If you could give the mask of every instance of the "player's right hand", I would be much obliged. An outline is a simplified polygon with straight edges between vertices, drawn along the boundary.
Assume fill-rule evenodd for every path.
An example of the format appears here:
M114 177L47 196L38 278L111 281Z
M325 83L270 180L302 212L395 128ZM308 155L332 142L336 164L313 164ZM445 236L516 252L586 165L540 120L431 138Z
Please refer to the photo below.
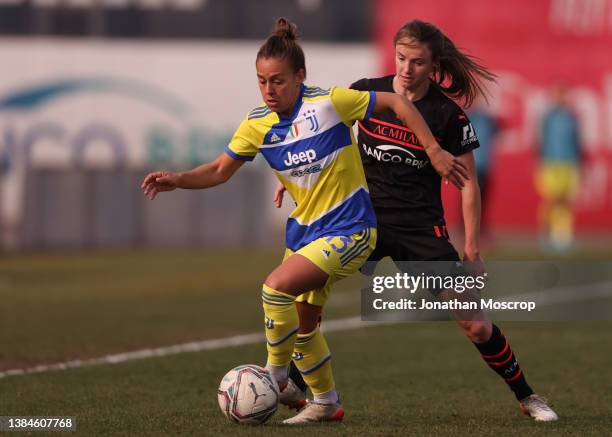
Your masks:
M179 174L165 171L161 171L157 172L149 173L144 179L141 185L144 195L153 200L159 192L167 191L171 191L177 188L179 183Z
M447 151L441 148L439 148L428 154L433 167L436 171L445 181L449 181L455 185L456 187L460 189L464 187L464 181L469 179L466 167L459 159Z
M284 193L286 189L283 184L279 182L275 190L274 197L274 201L275 205L277 208L281 208L282 206L283 201Z

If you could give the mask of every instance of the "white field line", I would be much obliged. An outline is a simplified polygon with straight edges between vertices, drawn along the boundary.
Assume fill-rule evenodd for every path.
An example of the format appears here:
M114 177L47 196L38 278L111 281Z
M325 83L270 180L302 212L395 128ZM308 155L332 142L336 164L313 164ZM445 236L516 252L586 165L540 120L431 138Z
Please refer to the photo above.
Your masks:
M97 358L82 360L76 360L46 365L39 365L27 368L11 369L0 373L0 378L22 375L41 373L107 364L117 364L133 360L167 356L181 353L213 350L265 342L265 336L262 332L243 335L186 343L151 349L145 349L104 356ZM363 322L359 316L341 319L324 321L322 328L323 332L331 332L378 326L395 322Z
M578 287L568 287L547 289L536 292L502 296L495 296L499 299L503 298L507 300L522 301L534 301L537 306L548 306L572 302L599 299L612 296L612 281L606 282L602 282L590 284Z
M9 369L0 373L0 379L11 376L16 376L108 364L119 364L127 361L172 355L189 352L195 352L233 347L264 342L266 336L262 333L253 333L237 336L186 343L151 349L145 349L110 355L84 360L76 360L46 365L42 365L26 368ZM612 292L612 282L592 284L577 288L569 287L515 295L496 296L497 299L508 298L518 301L536 301L537 306L546 306L570 302L596 299L610 296ZM349 330L406 322L415 320L400 319L376 322L365 322L359 316L348 318L323 321L322 332L331 332Z

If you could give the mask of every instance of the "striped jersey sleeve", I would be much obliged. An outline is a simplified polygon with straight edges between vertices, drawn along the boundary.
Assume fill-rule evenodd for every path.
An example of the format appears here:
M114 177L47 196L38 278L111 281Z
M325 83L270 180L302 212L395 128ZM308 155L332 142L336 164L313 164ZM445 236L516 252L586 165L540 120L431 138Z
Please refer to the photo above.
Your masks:
M248 115L242 122L234 134L226 149L226 153L236 160L250 161L254 159L258 152L258 145L261 141L258 142L257 133L250 125Z
M338 87L332 87L331 92L331 99L333 106L343 122L347 125L351 125L357 120L363 120L369 118L375 105L376 95L374 91L359 91L351 89L347 89Z

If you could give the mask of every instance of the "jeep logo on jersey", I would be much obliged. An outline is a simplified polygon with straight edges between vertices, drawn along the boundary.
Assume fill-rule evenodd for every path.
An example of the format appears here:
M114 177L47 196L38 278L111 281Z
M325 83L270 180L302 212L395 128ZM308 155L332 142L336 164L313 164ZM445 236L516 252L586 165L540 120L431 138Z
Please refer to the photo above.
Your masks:
M426 158L425 160L417 159L415 155L404 147L393 145L379 145L374 148L370 147L363 143L364 152L375 159L382 162L401 163L421 169L425 167L429 162ZM406 154L409 156L403 156L393 152L402 152L402 154Z
M283 161L285 165L290 166L302 163L311 163L316 160L316 152L312 149L308 149L308 150L301 152L295 154L290 152L287 153L287 159Z
M463 138L460 145L465 146L473 142L477 141L477 138L473 127L471 123L469 123L469 124L463 127Z

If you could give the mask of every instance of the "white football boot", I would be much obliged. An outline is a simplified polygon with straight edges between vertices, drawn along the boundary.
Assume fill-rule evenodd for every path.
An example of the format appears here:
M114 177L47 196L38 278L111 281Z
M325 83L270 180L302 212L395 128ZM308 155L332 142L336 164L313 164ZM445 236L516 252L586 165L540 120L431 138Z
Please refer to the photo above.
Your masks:
M282 422L285 425L302 425L320 422L342 422L344 415L344 409L340 403L324 404L319 403L309 400L306 405L297 415Z
M547 422L558 420L558 416L550 407L545 399L536 394L532 394L519 402L521 411L532 418L536 421Z
M281 390L279 398L279 402L284 405L285 405L290 409L294 409L298 411L304 407L307 403L307 399L305 393L295 384L291 378L289 378L286 386Z

